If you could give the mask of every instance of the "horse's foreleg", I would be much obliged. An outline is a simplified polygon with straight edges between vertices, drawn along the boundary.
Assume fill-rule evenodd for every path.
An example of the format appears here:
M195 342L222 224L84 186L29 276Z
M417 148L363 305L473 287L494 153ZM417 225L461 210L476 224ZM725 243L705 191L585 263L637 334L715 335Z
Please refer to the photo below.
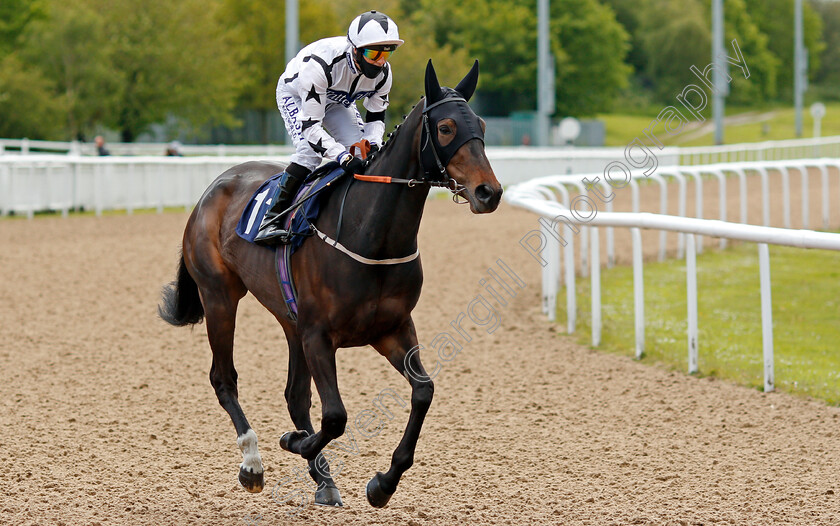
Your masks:
M311 375L305 359L302 345L296 334L287 333L287 339L289 343L289 359L288 378L285 393L289 413L292 421L298 430L305 431L308 436L316 434L310 420L311 397ZM309 474L318 486L315 492L315 503L319 505L338 506L343 506L340 494L331 476L328 462L321 452L316 458L308 462ZM280 444L288 445L289 439L296 435L302 437L307 435L297 432L285 435Z
M422 365L417 352L412 352L417 346L417 339L413 324L410 320L397 332L375 343L374 347L408 380L412 388L411 407L409 418L403 437L393 454L390 469L385 473L378 472L369 482L366 489L366 495L371 506L384 507L395 492L401 476L412 466L417 442L424 420L433 398L434 386Z
M318 455L329 442L343 434L346 425L347 415L340 396L337 383L335 357L335 349L327 336L320 333L311 333L303 336L303 352L307 366L318 391L322 404L321 430L313 434L298 431L285 434L281 439L281 447L289 451L299 454L304 458L310 461L315 460Z
M251 428L238 402L237 374L233 360L233 349L235 322L238 298L234 299L227 295L204 293L202 299L205 310L207 332L213 355L213 359L210 374L210 380L220 404L229 415L235 427L237 435L237 443L243 455L238 478L243 488L252 493L261 492L264 486L264 473L261 458L258 450L256 433Z

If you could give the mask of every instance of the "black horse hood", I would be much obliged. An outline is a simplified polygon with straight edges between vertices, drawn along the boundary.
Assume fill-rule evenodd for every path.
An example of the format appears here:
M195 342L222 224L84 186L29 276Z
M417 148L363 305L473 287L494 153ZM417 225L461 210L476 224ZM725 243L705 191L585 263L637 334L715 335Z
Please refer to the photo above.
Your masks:
M423 114L429 125L424 127L424 136L421 140L421 161L427 177L434 178L437 172L442 173L459 148L469 141L476 138L484 142L484 132L481 125L481 120L467 103L475 91L478 79L479 65L477 59L470 71L455 88L441 87L439 83L430 59L426 69L425 85L426 97ZM438 122L446 118L454 119L457 128L455 138L446 145L441 145L435 132ZM430 148L429 139L434 146Z

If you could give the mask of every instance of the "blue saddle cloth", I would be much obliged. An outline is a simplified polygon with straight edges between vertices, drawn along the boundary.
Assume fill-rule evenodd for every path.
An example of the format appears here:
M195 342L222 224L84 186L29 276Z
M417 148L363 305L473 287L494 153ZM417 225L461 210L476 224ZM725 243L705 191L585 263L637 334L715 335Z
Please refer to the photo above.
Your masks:
M310 175L298 191L293 202L297 203L306 198L301 206L283 218L284 227L291 232L292 237L289 243L292 253L298 249L306 238L311 235L311 224L318 216L323 200L329 193L328 187L338 178L345 173L337 162L330 162L319 168ZM282 173L273 176L264 182L257 190L243 212L236 229L236 233L242 238L250 242L254 241L263 218L272 205L270 197L274 195L281 179Z

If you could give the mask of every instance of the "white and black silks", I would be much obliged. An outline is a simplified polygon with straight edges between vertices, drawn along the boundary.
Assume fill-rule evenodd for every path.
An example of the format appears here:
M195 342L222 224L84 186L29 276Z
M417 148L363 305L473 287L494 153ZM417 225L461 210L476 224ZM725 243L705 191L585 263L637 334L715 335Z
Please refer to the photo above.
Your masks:
M306 157L306 147L320 156L333 160L346 151L351 144L365 138L372 144L381 145L385 129L384 116L389 103L389 94L392 84L391 66L387 62L378 75L373 78L366 77L357 67L352 55L352 46L345 37L333 37L317 41L305 47L289 63L280 78L276 90L278 106L297 149L296 155ZM354 103L363 98L363 105L367 112L366 122L362 121ZM312 163L312 158L303 163L293 157L293 161L306 165Z

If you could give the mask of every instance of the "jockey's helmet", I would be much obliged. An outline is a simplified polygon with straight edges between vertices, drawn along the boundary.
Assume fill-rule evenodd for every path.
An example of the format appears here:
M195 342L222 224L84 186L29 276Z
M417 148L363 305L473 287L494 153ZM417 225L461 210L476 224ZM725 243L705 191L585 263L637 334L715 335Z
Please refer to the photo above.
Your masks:
M365 77L374 78L380 73L391 53L399 46L405 42L399 38L397 25L387 15L374 11L369 11L356 17L350 24L347 37L353 48L355 60Z

